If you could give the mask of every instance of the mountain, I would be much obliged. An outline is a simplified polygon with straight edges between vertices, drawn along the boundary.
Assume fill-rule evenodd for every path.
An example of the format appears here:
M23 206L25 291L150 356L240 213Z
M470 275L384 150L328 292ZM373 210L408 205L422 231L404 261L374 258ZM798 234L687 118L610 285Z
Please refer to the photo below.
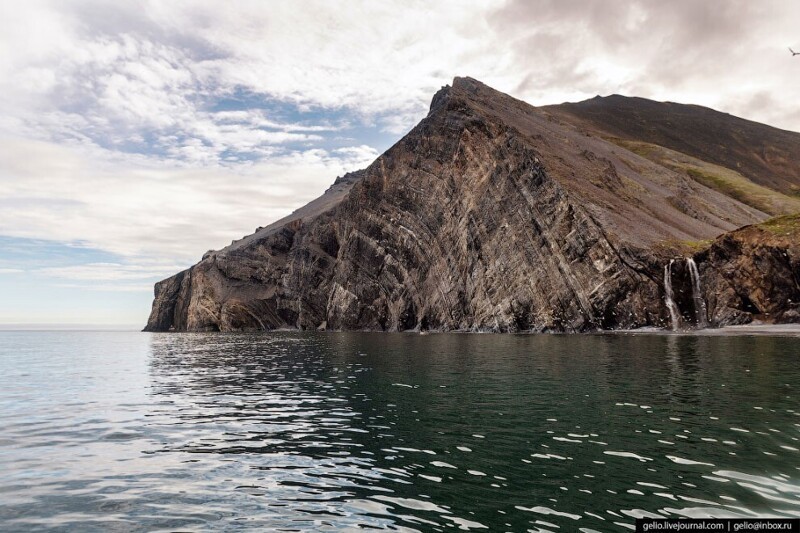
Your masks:
M800 198L800 166L797 161L800 150L800 134L771 127L703 107L613 95L604 98L598 97L578 103L568 103L548 108L566 120L577 121L594 130L620 140L654 144L740 173L755 184Z
M789 171L781 175L781 187L726 167L728 160L704 155L704 133L683 140L694 148L660 145L633 127L640 119L617 119L605 130L602 121L576 115L572 105L536 108L469 78L457 78L434 95L428 116L366 169L338 178L327 192L293 214L217 251L208 251L197 265L157 284L147 331L229 331L285 328L318 329L514 331L573 331L650 326L744 323L756 316L773 320L800 320L799 262L792 216L775 228L756 226L774 213L790 212L795 198L783 193L800 184ZM721 174L751 195L733 194L729 188L703 182L700 176ZM645 121L659 121L661 115L646 115L650 106L636 102ZM767 279L757 273L769 266Z

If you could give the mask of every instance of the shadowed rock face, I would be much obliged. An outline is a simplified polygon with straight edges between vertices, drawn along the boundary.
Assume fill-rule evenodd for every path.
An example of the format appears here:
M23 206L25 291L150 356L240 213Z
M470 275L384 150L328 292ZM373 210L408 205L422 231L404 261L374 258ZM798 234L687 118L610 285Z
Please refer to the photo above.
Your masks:
M715 322L722 324L736 324L749 323L754 318L772 322L800 322L800 230L800 216L782 217L761 225L749 226L722 236L714 241L708 249L695 255L705 283L704 292L709 305L709 311Z
M667 324L668 314L663 302L663 242L710 239L738 227L765 219L767 215L576 127L546 111L532 107L468 78L458 78L434 96L428 117L366 169L337 180L325 194L297 212L221 250L207 253L199 264L156 285L156 296L146 330L231 331L285 328L399 330L579 331ZM731 297L710 305L711 320L740 321ZM705 277L733 255L712 256L710 251L699 263ZM716 273L705 286L722 288L728 278Z

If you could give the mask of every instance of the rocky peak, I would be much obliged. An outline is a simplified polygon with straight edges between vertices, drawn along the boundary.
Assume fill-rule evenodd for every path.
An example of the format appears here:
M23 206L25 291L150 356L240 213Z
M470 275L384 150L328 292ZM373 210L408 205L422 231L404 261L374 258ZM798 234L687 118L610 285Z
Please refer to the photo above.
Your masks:
M431 102L429 110L429 115L433 113L438 109L443 106L445 101L448 99L450 92L452 88L450 85L445 85L438 91L434 95Z
M486 103L491 101L501 106L503 101L507 104L514 99L503 93L494 89L475 79L470 77L455 77L451 85L445 85L433 96L430 108L431 114L434 110L443 108L441 103L452 100L456 100L464 104L475 104Z
M342 176L337 176L334 182L328 190L329 191L338 186L345 186L352 185L363 177L364 169L346 173Z

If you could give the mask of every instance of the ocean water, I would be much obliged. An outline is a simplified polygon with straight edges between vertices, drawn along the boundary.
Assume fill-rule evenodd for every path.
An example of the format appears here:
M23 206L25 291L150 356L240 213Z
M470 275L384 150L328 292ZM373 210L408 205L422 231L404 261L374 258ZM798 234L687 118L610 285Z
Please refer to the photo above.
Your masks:
M248 528L264 531L336 531L381 529L401 531L628 531L637 517L800 517L800 338L763 336L370 334L366 333L163 334L102 332L0 332L0 531L224 531Z

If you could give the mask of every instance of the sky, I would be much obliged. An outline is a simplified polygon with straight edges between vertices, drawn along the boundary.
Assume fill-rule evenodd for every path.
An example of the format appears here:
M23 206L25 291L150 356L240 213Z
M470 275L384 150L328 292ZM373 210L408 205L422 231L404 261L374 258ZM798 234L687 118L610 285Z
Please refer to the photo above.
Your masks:
M164 1L28 0L0 3L0 327L57 324L68 327L109 326L143 327L151 307L153 283L197 262L205 251L219 248L287 214L322 193L339 174L365 167L426 115L432 95L456 76L470 76L535 105L583 100L598 95L619 94L702 105L789 130L800 131L800 56L792 58L788 46L800 51L800 3L796 1L493 0L423 1Z

